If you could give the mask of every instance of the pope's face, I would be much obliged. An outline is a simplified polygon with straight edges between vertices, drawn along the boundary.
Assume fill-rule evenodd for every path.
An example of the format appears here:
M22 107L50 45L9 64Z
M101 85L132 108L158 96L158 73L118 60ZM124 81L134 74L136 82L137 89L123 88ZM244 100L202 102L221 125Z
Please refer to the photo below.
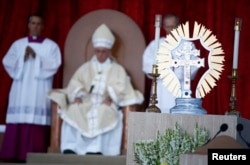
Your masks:
M95 53L96 56L99 62L102 63L106 61L106 60L110 55L111 50L103 47L98 47L94 49Z

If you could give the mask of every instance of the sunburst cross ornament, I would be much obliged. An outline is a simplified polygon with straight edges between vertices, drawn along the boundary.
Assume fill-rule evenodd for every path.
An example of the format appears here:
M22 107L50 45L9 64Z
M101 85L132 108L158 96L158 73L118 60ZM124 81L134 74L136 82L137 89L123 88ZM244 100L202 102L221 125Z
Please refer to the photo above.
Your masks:
M190 37L189 28L189 21L184 24L180 25L175 29L171 31L171 34L168 34L165 41L160 46L157 55L156 59L161 79L163 79L163 83L168 89L176 98L176 107L181 106L182 110L177 110L177 113L193 113L204 114L207 112L203 109L196 108L201 105L201 98L202 98L211 91L212 88L216 86L216 82L220 77L223 70L224 52L220 44L210 30L205 28L204 26L195 22L192 37ZM195 98L192 98L191 93L191 86L192 68L198 69L204 67L206 61L208 69L204 72L199 81L196 87L195 94ZM205 58L201 58L200 50L196 49L195 42L199 41L203 48L208 52L208 56ZM178 68L182 68L182 74L181 78L176 76L174 70ZM183 108L183 104L186 105L187 109ZM174 110L170 110L171 113L175 113ZM182 82L179 80L182 79Z

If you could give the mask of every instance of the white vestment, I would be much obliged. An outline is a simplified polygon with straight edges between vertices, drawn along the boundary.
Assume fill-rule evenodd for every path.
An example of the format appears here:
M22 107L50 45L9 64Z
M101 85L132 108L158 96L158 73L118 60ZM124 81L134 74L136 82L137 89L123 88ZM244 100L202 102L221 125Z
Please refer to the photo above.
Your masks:
M161 111L161 113L169 113L171 108L173 108L175 105L175 99L176 99L173 95L167 88L167 87L163 85L163 79L159 78L157 80L157 97L158 103L156 104L157 106ZM156 64L156 58L154 53L155 51L155 47L156 41L154 40L152 41L151 41L144 51L143 56L143 64L142 69L145 74L152 73L152 68L153 64ZM179 79L181 86L183 83L183 68L181 67L176 67L178 68L174 68L174 72L177 77ZM191 69L191 78L194 78L199 68L193 67ZM164 37L161 37L159 41L159 48L163 42L166 42Z
M6 123L27 123L43 125L51 125L51 106L50 101L47 97L47 93L52 87L53 77L56 72L61 64L61 54L58 45L53 41L49 39L44 39L42 43L34 42L28 42L28 37L26 37L18 40L13 43L7 53L3 59L3 64L5 68L9 75L13 80L9 95L9 101L6 120ZM36 54L36 58L29 57L28 61L24 61L25 50L28 45L33 49Z
M107 60L102 64L98 62L94 55L93 58L88 62L84 64L75 72L66 89L55 89L50 92L48 96L59 105L61 109L59 113L63 121L61 133L61 151L68 149L72 150L78 154L85 154L88 152L94 152L92 153L100 152L105 155L119 155L121 147L123 119L121 107L134 104L141 104L144 100L141 92L134 90L130 81L123 67L114 61L110 59ZM111 98L112 102L110 106L101 103L107 97ZM76 97L81 97L83 102L84 103L72 103Z

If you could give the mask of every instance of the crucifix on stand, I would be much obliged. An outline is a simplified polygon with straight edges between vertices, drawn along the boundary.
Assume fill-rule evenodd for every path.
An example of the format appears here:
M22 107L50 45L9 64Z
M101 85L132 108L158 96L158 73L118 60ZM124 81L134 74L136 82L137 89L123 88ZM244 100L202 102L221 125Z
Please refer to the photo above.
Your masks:
M182 66L184 67L183 78L183 87L181 97L184 98L191 98L191 67L194 66L198 68L203 67L204 67L204 59L198 58L200 55L200 50L195 49L192 42L186 42L182 43L181 47L175 51L173 53L174 58L171 64L172 67L176 68L180 66ZM193 59L190 57L194 57Z
M219 79L223 68L224 57L223 55L224 53L220 43L217 41L215 36L211 34L211 31L207 29L200 24L194 21L193 33L190 33L189 22L187 22L177 27L177 28L172 30L170 34L166 37L166 41L161 46L157 55L157 64L159 68L160 77L163 81L163 85L170 91L175 99L175 106L170 109L170 113L189 114L207 114L207 112L202 106L202 98L211 91L212 88L216 85L215 81ZM191 81L197 76L198 70L204 66L205 71L200 77L195 90L195 94L192 94L192 86ZM203 53L200 49L196 49L196 42L202 48L209 52L201 57L199 56ZM208 68L207 70L205 67L205 63Z

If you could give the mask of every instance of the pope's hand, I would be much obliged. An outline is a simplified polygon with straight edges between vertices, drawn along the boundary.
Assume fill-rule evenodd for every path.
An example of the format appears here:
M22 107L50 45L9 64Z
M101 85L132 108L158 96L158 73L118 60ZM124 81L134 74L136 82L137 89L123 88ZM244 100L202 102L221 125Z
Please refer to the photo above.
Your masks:
M111 105L112 101L109 97L108 97L104 99L102 103L107 105Z
M74 103L80 104L81 102L82 104L82 99L80 98L75 98Z

